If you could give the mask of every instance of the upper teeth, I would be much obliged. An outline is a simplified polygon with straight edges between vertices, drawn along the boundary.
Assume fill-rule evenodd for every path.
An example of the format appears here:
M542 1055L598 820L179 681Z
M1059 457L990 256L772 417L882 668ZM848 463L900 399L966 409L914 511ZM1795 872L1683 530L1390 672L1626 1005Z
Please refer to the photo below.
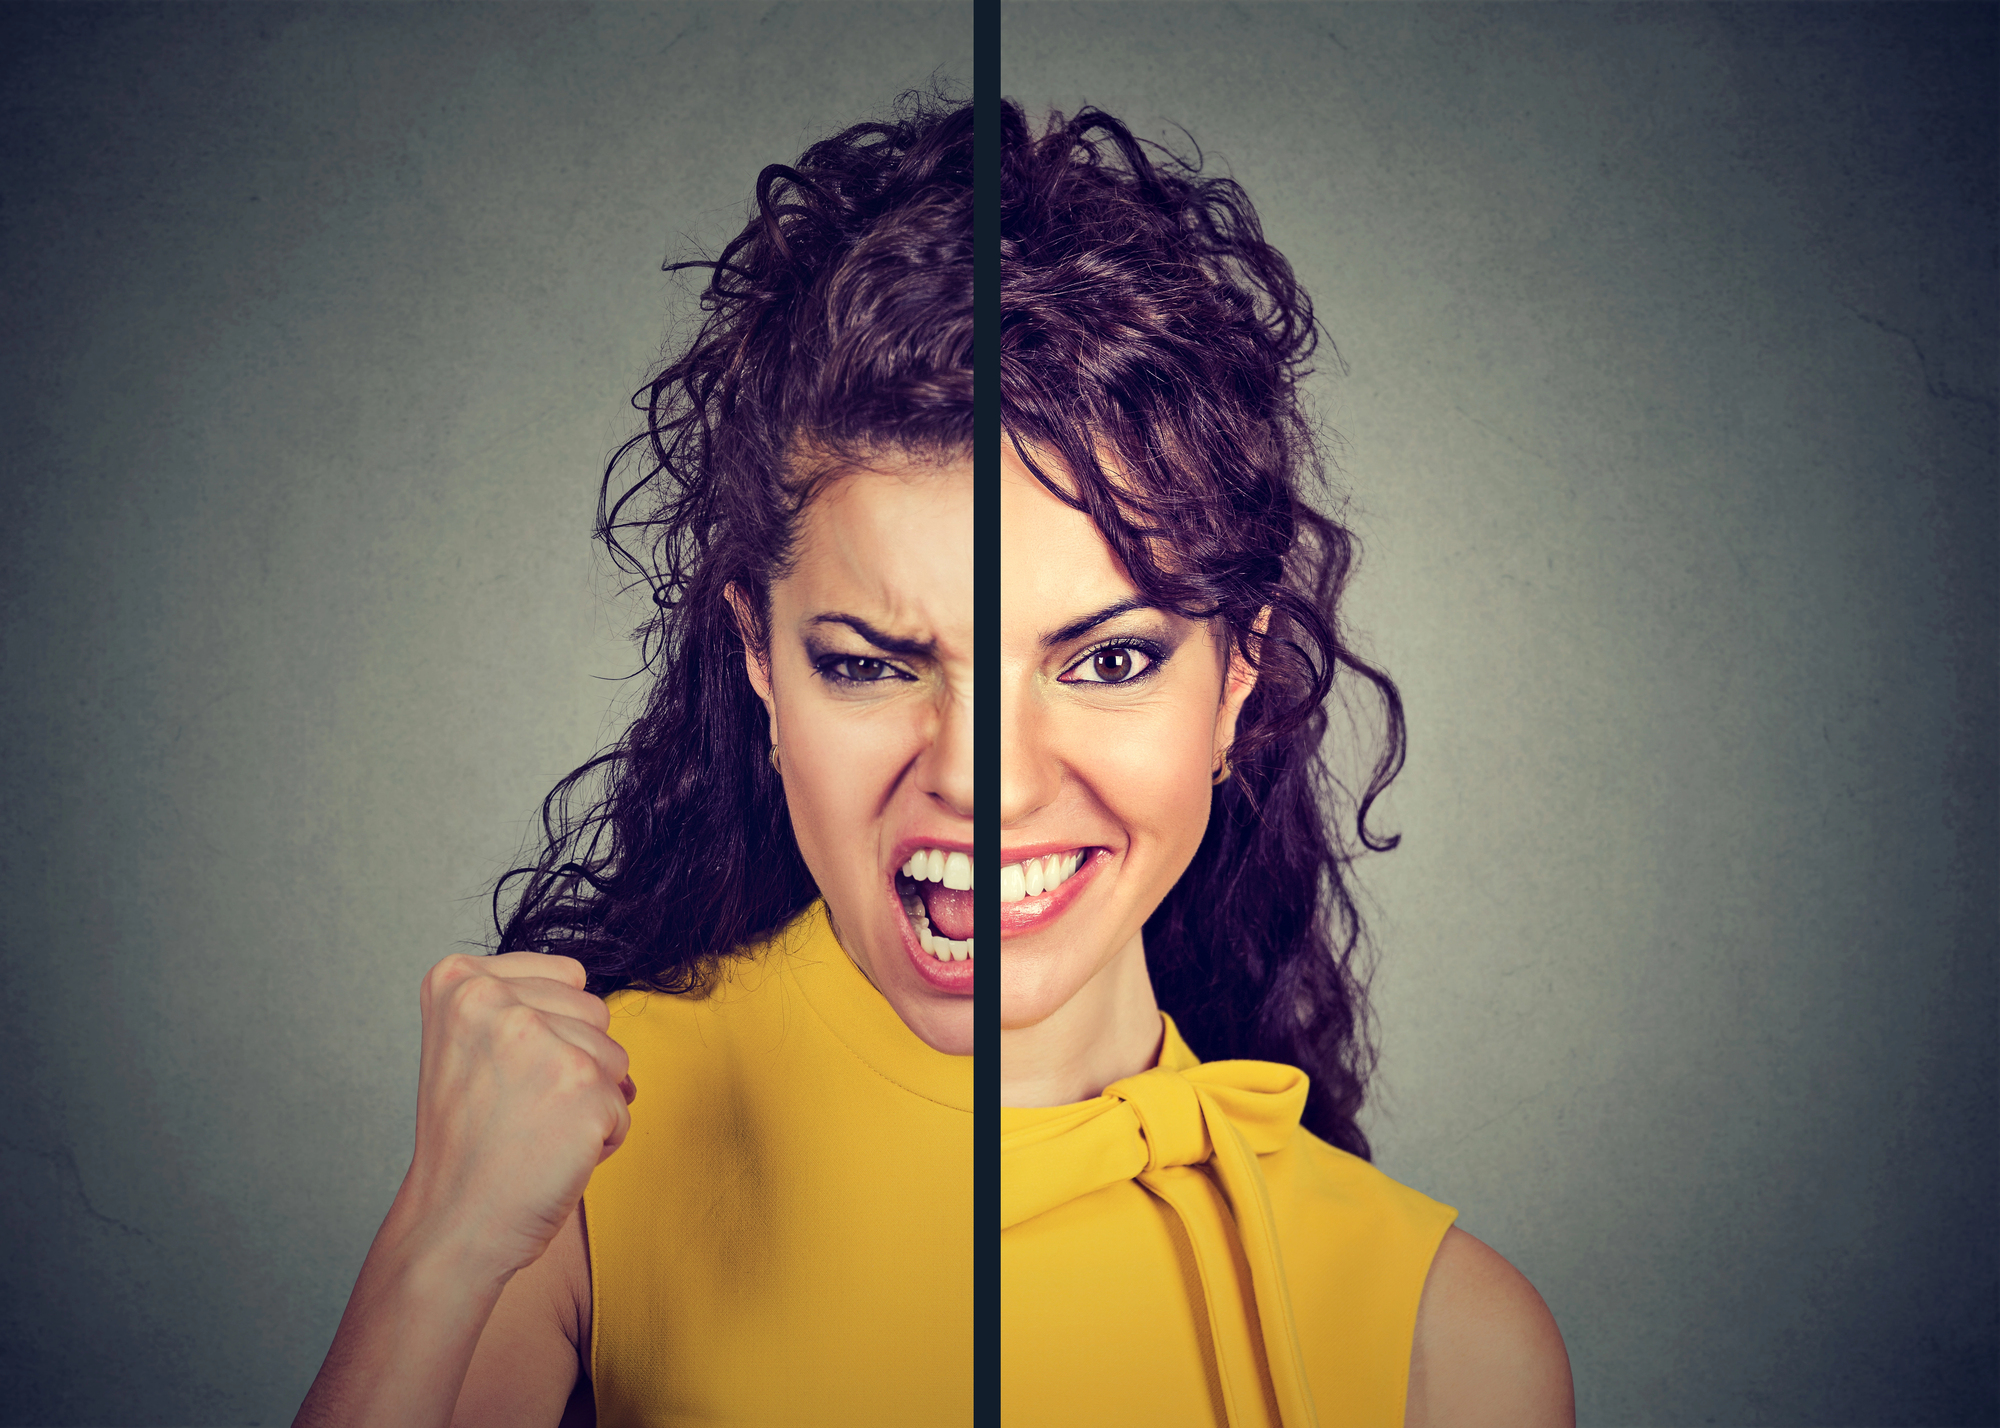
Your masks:
M1000 901L1013 902L1054 890L1078 869L1083 858L1083 849L1023 860L1004 866L1000 871Z
M963 852L928 848L915 851L899 871L901 875L912 880L938 882L951 890L972 890L975 884L971 858ZM922 900L914 892L902 894L901 901L923 950L942 962L974 959L974 939L953 940L932 932Z
M946 889L971 890L975 887L972 860L964 852L929 849L918 849L901 868L901 874L914 880L941 882Z

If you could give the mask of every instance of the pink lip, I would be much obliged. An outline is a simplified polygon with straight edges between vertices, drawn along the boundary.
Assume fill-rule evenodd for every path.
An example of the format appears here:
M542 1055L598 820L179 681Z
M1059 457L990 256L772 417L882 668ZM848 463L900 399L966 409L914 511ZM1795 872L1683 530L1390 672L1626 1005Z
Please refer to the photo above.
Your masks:
M1076 899L1101 865L1109 860L1109 850L1100 847L1086 849L1082 864L1053 891L1012 902L1002 902L1000 912L1002 941L1043 929L1063 913ZM1003 852L1003 865L1039 856L1076 850L1076 844L1050 844Z
M942 961L922 949L917 934L902 906L894 883L901 868L919 848L936 848L946 852L959 851L972 857L974 850L972 842L952 838L912 836L902 839L894 846L887 888L905 952L920 978L932 989L947 996L973 996L976 958L969 958L963 961Z

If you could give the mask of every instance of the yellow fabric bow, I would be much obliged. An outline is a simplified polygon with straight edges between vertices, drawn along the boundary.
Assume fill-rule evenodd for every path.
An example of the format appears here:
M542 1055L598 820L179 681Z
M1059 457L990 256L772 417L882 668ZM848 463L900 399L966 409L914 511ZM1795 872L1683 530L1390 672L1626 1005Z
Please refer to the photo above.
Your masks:
M1271 1403L1283 1428L1316 1428L1316 1416L1305 1377L1268 1192L1256 1157L1281 1150L1295 1134L1307 1097L1309 1078L1293 1066L1247 1060L1199 1063L1165 1015L1165 1043L1158 1067L1112 1084L1096 1099L1002 1137L1002 1229L1101 1188L1131 1178L1175 1211L1193 1248L1204 1291L1224 1403L1232 1428L1268 1423ZM1255 1303L1247 1306L1230 1290L1233 1238L1249 1267Z

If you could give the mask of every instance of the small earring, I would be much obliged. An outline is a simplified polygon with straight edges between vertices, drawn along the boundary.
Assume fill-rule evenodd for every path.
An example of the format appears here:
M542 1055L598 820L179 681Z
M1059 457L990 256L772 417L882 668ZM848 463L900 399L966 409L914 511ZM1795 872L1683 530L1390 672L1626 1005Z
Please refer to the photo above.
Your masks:
M771 768L775 771L781 772L778 746L773 742L768 751L768 761Z
M1219 786L1228 780L1231 775L1231 770L1226 749L1219 754L1218 764L1213 773L1212 785Z

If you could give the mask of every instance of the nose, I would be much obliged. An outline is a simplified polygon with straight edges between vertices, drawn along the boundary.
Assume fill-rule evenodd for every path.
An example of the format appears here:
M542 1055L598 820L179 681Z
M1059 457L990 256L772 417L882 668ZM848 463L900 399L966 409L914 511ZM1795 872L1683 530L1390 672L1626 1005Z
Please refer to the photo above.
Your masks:
M969 687L949 692L941 702L937 725L923 756L920 774L925 792L955 817L971 820L974 816L974 743L971 693Z
M1003 688L1000 727L1000 818L1003 829L1017 827L1055 800L1062 781L1061 762L1052 748L1049 714L1032 688L1032 678L1009 680Z

